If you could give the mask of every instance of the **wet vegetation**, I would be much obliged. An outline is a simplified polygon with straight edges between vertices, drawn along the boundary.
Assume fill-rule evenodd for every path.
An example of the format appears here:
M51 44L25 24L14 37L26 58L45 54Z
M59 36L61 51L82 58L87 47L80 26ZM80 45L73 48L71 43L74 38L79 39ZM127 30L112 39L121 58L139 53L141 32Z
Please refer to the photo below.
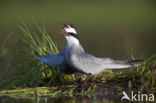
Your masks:
M86 75L82 74L62 75L57 72L56 68L52 68L52 67L42 63L35 58L34 53L37 52L40 54L58 53L57 47L52 39L48 34L44 25L40 26L33 20L34 24L38 31L37 33L32 30L26 25L24 24L18 28L22 31L20 35L16 35L20 40L17 45L18 45L14 56L10 60L10 66L7 73L0 80L0 89L1 87L0 96L9 96L14 97L18 96L23 97L32 97L30 96L39 97L50 96L54 97L59 96L71 96L69 97L80 95L86 95L88 96L96 94L94 93L110 94L114 94L121 95L122 90L131 91L131 90L135 91L135 90L148 93L156 93L156 54L150 57L145 60L143 66L128 69L118 70L105 70L101 73L97 75L93 75L89 76L89 82L86 87L82 85ZM7 39L11 37L10 33L3 44L4 45L7 41ZM132 53L132 59L136 59L133 56L133 50Z

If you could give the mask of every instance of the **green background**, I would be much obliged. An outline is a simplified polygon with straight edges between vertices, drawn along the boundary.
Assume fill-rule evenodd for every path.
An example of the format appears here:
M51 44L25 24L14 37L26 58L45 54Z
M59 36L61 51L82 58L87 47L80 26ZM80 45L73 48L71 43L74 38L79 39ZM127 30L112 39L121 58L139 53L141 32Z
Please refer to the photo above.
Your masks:
M58 46L59 49L63 48L65 43L64 37L60 36L59 32L61 29L61 23L70 23L76 26L78 33L80 37L80 42L86 51L87 52L92 54L98 57L111 57L117 59L131 59L131 50L133 47L135 59L140 59L140 58L144 59L155 53L156 49L155 43L156 45L156 10L155 1L149 0L130 0L132 1L126 0L109 0L111 1L105 0L85 0L87 1L79 0L63 0L65 1L57 0L43 0L45 1L39 0L34 1L26 0L19 0L21 1L13 0L2 0L0 3L0 45L3 43L8 34L14 31L13 35L8 41L6 45L1 49L0 62L0 75L5 71L8 66L9 68L8 58L11 58L14 54L16 50L16 46L18 39L16 35L23 33L19 29L19 25L21 25L20 19L24 20L27 25L29 25L32 31L36 31L33 26L32 19L33 18L40 24L45 24L46 28L48 32L52 37L55 42ZM3 51L8 51L4 56Z

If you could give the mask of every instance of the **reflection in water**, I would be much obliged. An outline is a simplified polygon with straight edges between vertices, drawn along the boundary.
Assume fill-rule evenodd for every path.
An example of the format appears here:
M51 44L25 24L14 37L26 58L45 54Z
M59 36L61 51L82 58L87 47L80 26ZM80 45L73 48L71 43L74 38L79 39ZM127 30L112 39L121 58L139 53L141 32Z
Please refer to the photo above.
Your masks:
M77 97L64 97L54 98L46 97L34 98L36 97L32 98L28 97L29 98L21 98L17 97L17 98L4 97L0 97L0 103L117 103L121 102L120 99L120 97L114 96L100 96L84 97L79 96Z

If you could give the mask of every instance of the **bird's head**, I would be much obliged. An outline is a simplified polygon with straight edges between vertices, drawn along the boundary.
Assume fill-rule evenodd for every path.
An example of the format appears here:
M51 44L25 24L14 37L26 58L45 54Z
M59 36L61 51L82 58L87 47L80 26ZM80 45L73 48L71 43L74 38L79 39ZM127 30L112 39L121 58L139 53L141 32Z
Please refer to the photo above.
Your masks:
M79 38L77 34L76 30L74 26L70 24L63 24L62 26L63 30L61 30L60 34L61 34L68 38L69 37L74 37L74 38L79 40Z

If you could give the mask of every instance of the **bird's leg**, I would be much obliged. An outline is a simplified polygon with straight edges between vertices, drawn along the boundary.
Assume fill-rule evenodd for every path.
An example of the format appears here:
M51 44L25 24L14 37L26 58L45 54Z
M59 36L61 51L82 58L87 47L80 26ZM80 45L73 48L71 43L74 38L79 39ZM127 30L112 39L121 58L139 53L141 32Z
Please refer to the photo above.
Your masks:
M85 97L85 99L86 103L88 103L88 98Z
M88 76L89 75L87 75L83 85L86 87L87 86Z

